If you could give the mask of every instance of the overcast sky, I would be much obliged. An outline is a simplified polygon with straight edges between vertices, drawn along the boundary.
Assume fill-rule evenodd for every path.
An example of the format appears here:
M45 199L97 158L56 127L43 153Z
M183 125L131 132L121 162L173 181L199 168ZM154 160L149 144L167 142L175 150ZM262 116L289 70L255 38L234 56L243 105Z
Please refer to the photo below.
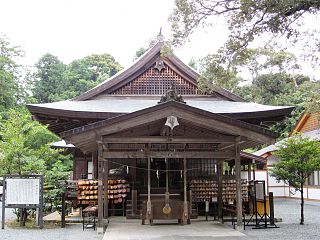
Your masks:
M124 67L130 66L137 49L148 46L150 40L155 38L161 26L163 34L166 38L170 38L170 25L168 18L174 7L174 0L0 0L0 33L6 34L12 44L22 46L26 53L24 64L32 66L44 53L50 53L57 56L65 63L93 54L109 53ZM198 29L187 44L175 50L175 54L187 64L191 58L200 58L210 53L214 53L225 41L228 34L227 27L222 18L213 21L212 27ZM319 76L320 74L304 65L305 71L314 76ZM313 21L308 25L320 26Z
M1 11L0 16L0 32L6 34L12 44L22 46L26 53L26 63L32 65L44 54L48 52L57 56L66 63L93 53L110 53L123 67L128 67L131 63L137 49L148 46L151 39L155 38L161 26L165 37L170 38L170 25L168 18L174 6L174 0L92 0L0 0ZM227 27L222 23L216 22L217 27L209 32L202 29L192 36L191 41L174 52L184 61L188 62L192 57L199 58L218 49L223 43L227 35Z

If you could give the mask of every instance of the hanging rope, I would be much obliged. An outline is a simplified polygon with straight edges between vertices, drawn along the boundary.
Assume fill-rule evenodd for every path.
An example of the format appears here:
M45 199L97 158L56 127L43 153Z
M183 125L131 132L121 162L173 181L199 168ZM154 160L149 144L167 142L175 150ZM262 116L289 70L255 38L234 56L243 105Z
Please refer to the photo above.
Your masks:
M143 170L148 171L148 168L136 167L125 164L120 163L109 160L108 159L109 163L112 163L120 166L122 166L118 168L121 169L121 167L126 167L127 169L129 168ZM150 168L150 171L159 172L180 172L180 174L182 170L164 170L154 169ZM186 169L186 171L198 170L202 168L200 167L198 168L194 168Z

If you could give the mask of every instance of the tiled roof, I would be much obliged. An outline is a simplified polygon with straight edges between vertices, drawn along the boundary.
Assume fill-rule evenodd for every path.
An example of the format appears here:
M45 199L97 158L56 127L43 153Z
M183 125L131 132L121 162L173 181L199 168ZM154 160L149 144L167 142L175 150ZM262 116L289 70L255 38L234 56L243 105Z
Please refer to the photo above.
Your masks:
M46 109L51 109L71 111L86 112L94 112L117 113L129 113L133 112L157 105L159 98L155 99L149 98L120 98L115 97L109 98L95 100L79 101L71 101L69 100L57 102L40 104L29 104L28 106L37 108ZM190 106L214 113L226 114L229 113L246 113L270 111L284 109L290 109L293 107L287 106L273 106L247 102L218 101L214 100L198 99L194 98L190 99L185 98L186 104Z
M251 154L253 154L259 156L261 156L267 153L269 153L273 152L277 150L277 146L279 146L282 142L286 140L288 138L286 138L274 144L268 146L257 151ZM314 131L304 132L300 134L304 137L307 137L311 139L312 140L316 140L320 141L320 130L312 130Z

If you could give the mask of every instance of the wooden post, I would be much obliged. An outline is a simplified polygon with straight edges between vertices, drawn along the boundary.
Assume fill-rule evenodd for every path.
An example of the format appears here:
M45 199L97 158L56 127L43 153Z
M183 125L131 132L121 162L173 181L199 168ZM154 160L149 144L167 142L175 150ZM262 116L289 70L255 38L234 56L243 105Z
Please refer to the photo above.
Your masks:
M255 171L256 167L255 160L252 161L253 166L252 164L253 176L253 180L256 180L255 175Z
M137 213L137 190L132 190L132 199L131 197L132 201L132 216L135 216Z
M223 214L222 209L223 205L222 198L222 192L223 170L223 162L222 160L218 160L217 162L217 166L218 184L218 194L217 198L218 202L218 219L222 219L223 216L221 215Z
M5 225L5 206L6 202L5 204L6 194L6 177L4 177L3 180L3 188L2 203L2 229L4 229Z
M169 170L168 172L169 168L169 159L167 158L165 158L166 170L166 194L169 194Z
M251 181L251 170L252 170L251 166L252 166L250 162L248 165L248 181Z
M98 151L94 151L92 154L93 168L93 179L97 179L98 177L98 168L97 170L98 166Z
M43 213L44 203L43 194L44 196L43 191L44 181L44 177L42 174L40 177L40 183L41 195L39 201L40 199L39 204L40 202L39 206L40 204L39 211L39 221L38 219L39 223L39 228L42 229L43 229L44 225L43 220Z
M103 156L103 150L101 142L99 145L98 143L98 217L97 232L99 233L103 233L103 185L102 181L103 169L102 163L103 164L102 158Z
M242 204L241 185L241 173L240 146L240 137L237 137L235 143L235 161L236 189L236 202L237 220L237 228L240 229L242 225Z
M109 163L108 159L104 159L103 166L104 173L103 175L104 191L104 219L108 219L108 187L108 176L109 168L108 163Z
M65 212L66 208L65 210L66 206L66 192L64 192L66 191L62 192L61 196L62 200L62 204L61 219L61 228L65 228L66 224L65 225L65 220L66 210Z
M150 180L151 182L150 175L150 157L148 156L147 160L148 158L148 193L147 208L146 219L149 219L150 221L151 211L151 195L150 197L151 191L151 184Z
M183 220L183 224L186 224L188 220L188 210L187 193L187 163L186 158L183 159L184 167L184 207Z

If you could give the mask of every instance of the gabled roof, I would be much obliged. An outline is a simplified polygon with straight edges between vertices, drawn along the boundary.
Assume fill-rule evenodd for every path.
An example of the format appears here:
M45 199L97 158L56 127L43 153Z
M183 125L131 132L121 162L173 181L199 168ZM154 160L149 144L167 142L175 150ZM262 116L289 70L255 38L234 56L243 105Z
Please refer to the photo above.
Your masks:
M74 117L79 115L79 113L86 113L88 117L97 118L97 113L103 118L107 118L110 113L126 114L156 105L160 98L151 96L147 97L132 96L128 97L122 96L111 96L99 99L82 101L68 100L58 102L39 104L28 104L28 109L33 113L53 114L57 111L63 112L63 116ZM286 115L294 108L290 106L275 106L265 105L249 102L216 101L212 101L207 97L201 97L191 96L189 97L184 97L187 105L201 109L209 112L222 114L230 116L234 118L249 118L250 115L266 115L269 113L274 117L280 115Z
M286 138L279 141L274 144L268 146L257 151L251 154L253 154L259 156L263 156L266 154L271 154L276 151L277 151L279 145L281 145L284 141L288 139L289 138ZM309 140L320 141L320 130L315 130L306 132L302 132L301 135L303 137L311 139Z
M161 50L163 46L163 42L158 42L144 54L130 67L119 72L115 75L93 88L79 96L74 98L73 100L81 101L86 100L92 99L96 97L103 92L114 91L119 88L127 84L132 81L153 65L159 57L176 72L180 75L187 81L191 84L197 86L197 80L199 77L199 73L196 72L191 68L185 64L178 58L175 55L171 54L167 56L161 56ZM244 101L242 98L236 95L225 89L216 86L214 92L222 96L231 101Z
M153 121L159 120L171 115L184 119L196 125L204 127L204 128L214 130L222 134L237 136L241 136L248 140L243 142L243 147L254 146L263 143L269 143L273 142L277 135L269 130L221 115L212 113L171 100L167 102L163 103L131 113L119 116L109 119L101 121L78 128L67 131L60 134L62 138L78 147L77 142L82 142L85 138L84 145L96 144L96 139L100 139L101 136L113 134L122 131L127 130L136 126L142 126Z
M306 132L310 131L315 130L320 127L318 117L319 117L319 113L314 112L312 113L303 112L296 123L292 131L290 132L289 136L291 136L298 132Z

